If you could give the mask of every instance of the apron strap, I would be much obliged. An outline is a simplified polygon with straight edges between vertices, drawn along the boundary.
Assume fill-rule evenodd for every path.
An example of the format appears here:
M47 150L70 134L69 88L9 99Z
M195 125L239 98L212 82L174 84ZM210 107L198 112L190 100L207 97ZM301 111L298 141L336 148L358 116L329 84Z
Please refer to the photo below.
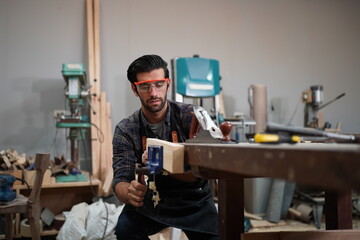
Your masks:
M146 136L142 136L142 148L144 152L146 149L146 145L147 137Z
M174 143L178 143L178 135L176 131L172 131L172 142Z

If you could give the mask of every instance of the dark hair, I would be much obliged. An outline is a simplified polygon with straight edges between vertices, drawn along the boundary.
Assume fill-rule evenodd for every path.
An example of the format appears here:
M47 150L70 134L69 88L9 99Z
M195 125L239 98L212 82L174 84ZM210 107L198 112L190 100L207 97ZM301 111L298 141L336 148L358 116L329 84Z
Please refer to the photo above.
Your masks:
M127 75L128 79L132 84L137 81L137 77L136 76L138 73L149 72L155 69L159 69L160 68L164 69L165 77L165 78L169 78L169 71L167 67L168 64L161 57L157 55L145 55L138 58L131 63L127 71Z

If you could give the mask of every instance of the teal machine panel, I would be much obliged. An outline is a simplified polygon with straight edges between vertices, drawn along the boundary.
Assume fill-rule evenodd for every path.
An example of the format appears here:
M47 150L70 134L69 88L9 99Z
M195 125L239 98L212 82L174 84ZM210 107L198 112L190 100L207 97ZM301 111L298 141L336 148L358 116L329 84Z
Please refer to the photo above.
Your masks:
M174 59L175 69L176 69L175 76L176 93L180 94L184 96L193 97L213 97L220 93L220 85L219 64L218 60L195 57L189 58L178 58Z

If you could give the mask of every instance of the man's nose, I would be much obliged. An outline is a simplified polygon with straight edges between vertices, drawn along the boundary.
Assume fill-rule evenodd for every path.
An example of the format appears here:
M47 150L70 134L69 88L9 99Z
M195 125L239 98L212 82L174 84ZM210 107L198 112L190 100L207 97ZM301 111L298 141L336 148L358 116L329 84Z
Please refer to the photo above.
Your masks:
M155 85L153 84L151 84L150 87L149 91L150 95L156 95L157 94L157 90Z

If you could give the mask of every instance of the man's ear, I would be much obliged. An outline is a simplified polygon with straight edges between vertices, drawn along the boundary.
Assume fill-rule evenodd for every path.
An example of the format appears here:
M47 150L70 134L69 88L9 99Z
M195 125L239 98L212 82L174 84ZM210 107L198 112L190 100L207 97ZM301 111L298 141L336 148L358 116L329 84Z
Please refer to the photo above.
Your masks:
M133 90L134 95L138 97L139 95L138 94L137 89L135 85L136 84L131 84L132 92Z
M169 91L171 83L171 82L170 78L167 84L167 93Z

